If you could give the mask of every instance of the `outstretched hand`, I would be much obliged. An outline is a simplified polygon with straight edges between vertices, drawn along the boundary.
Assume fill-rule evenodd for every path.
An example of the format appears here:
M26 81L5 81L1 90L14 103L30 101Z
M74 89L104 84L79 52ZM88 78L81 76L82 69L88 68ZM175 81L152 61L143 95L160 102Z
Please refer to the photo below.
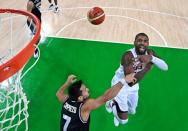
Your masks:
M125 78L126 82L129 83L134 83L138 80L134 77L135 75L135 73L132 73L125 76Z
M72 74L70 75L69 75L66 82L68 84L72 84L75 80L76 82L76 76Z

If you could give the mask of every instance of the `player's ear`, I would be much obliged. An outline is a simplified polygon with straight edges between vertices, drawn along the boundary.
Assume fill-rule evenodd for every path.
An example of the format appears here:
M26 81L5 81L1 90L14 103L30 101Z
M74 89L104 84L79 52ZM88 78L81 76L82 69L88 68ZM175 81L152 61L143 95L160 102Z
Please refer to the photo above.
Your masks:
M79 96L78 99L78 101L83 101L84 100L83 96Z

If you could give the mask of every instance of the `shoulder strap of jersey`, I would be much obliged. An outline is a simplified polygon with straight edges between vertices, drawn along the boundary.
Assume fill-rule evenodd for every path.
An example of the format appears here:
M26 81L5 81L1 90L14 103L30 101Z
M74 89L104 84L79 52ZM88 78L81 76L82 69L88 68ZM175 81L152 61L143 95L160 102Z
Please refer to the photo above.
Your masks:
M132 54L135 59L137 56L135 49L136 48L133 48L128 51L131 51Z

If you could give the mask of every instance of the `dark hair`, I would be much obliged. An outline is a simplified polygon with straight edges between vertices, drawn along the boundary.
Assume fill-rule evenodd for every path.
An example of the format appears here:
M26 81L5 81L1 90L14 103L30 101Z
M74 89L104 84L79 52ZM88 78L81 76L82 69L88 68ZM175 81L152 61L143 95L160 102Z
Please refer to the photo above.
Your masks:
M140 36L146 36L149 40L149 37L144 33L140 33L135 36L135 40Z
M68 89L68 93L70 98L72 98L72 99L77 101L78 97L82 95L82 92L80 90L82 83L82 81L80 80L78 81L77 81L70 85L70 87Z

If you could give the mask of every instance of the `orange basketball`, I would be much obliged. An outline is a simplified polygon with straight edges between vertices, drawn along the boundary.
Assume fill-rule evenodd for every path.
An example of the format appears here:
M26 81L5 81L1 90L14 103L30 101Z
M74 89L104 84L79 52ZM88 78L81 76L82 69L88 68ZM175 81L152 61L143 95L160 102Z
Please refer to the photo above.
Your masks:
M99 25L100 24L104 21L105 17L105 13L104 13L103 9L102 9L99 7L93 7L93 8L89 10L87 16L88 14L88 18L89 22L95 25Z

